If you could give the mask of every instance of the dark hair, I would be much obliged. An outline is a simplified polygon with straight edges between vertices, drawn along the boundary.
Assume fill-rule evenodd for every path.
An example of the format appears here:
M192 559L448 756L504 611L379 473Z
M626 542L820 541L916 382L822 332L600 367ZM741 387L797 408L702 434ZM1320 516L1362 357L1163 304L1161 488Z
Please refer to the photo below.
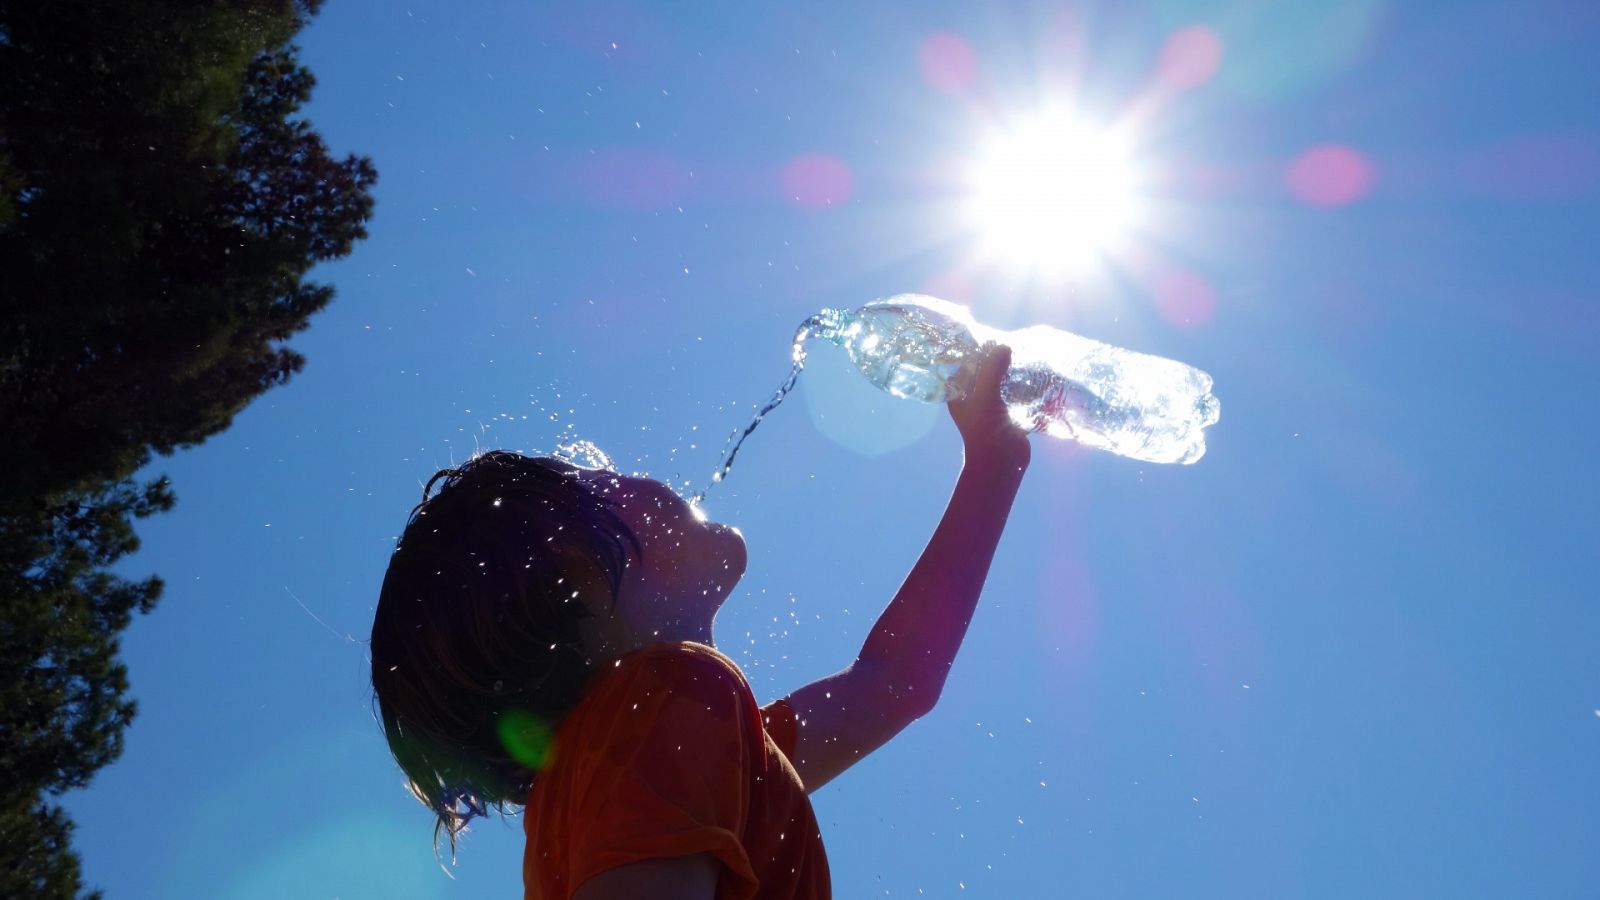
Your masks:
M432 476L410 517L389 563L376 609L370 645L373 686L386 739L415 796L436 813L435 849L442 829L454 850L456 836L474 816L522 804L538 769L548 761L551 733L580 697L592 665L580 641L579 623L589 615L584 599L592 592L606 592L614 604L626 566L640 552L637 538L604 498L588 490L571 467L506 451L492 451Z

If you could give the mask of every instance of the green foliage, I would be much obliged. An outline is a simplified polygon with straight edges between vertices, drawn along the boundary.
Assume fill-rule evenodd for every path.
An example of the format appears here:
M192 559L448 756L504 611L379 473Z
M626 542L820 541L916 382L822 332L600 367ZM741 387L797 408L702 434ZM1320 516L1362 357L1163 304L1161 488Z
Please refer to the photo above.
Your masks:
M63 810L52 804L39 802L31 808L0 814L0 896L11 898L47 898L51 900L69 900L80 895L83 889L78 858L70 849L69 839L74 826ZM101 892L95 891L84 896L92 899L101 897Z
M333 160L318 135L294 116L314 82L282 43L299 23L297 7L290 3L224 4L149 3L85 4L57 2L25 5L6 26L12 43L0 50L0 82L9 85L0 119L0 146L22 188L12 194L15 220L0 239L0 403L12 432L25 437L0 448L0 484L47 497L126 477L158 453L192 445L224 428L250 399L298 371L303 359L280 344L331 298L330 289L301 280L312 265L348 253L371 209L372 166L366 159Z
M133 476L152 459L219 433L248 402L298 372L304 359L284 344L332 299L332 288L304 280L313 265L349 254L371 212L375 170L366 158L335 159L298 113L315 84L290 43L321 0L161 0L0 2L0 210L0 460L0 773L0 896L71 896L82 890L66 817L48 798L81 786L121 753L123 732L134 715L117 642L133 615L150 611L162 591L159 578L129 581L111 573L111 566L138 547L133 521L170 508L174 497L164 478L140 484Z
M123 730L134 714L134 705L123 697L127 684L125 668L116 661L117 638L136 612L149 612L160 593L159 578L131 582L110 574L106 567L139 546L131 521L172 507L173 495L164 479L138 487L126 480L59 505L0 518L0 593L8 603L0 620L0 658L32 664L0 669L0 727L6 739L0 747L0 795L12 803L11 791L18 786L47 786L54 792L86 785L95 770L119 756Z

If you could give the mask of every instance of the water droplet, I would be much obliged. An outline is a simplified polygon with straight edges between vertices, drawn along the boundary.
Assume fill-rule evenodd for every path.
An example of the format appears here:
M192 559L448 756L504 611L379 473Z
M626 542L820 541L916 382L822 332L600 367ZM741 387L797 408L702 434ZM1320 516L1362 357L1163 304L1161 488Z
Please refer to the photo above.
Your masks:
M573 442L559 445L555 448L554 457L584 468L608 471L615 471L614 461L592 441L578 440Z

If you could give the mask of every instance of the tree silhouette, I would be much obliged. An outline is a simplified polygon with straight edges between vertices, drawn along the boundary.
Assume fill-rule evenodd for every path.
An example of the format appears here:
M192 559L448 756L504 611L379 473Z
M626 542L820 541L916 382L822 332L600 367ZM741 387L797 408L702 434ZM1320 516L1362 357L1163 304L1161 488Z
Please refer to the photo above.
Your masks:
M249 401L298 372L304 359L284 344L332 299L333 288L304 279L314 264L344 256L365 233L376 172L366 157L335 158L298 112L315 84L290 42L322 0L120 0L116 2L0 0L0 351L0 755L0 896L74 896L83 890L68 819L53 800L116 758L135 709L118 652L120 634L135 614L149 612L162 591L159 578L130 581L110 573L112 564L138 548L133 522L173 506L166 479L135 478L153 456L197 444L223 429Z

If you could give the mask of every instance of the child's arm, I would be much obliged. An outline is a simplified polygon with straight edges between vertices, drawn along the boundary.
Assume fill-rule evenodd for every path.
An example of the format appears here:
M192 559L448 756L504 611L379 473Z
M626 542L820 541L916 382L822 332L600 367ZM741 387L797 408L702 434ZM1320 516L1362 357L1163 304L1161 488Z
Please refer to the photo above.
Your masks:
M1009 421L998 387L1009 366L1010 351L1002 346L986 355L968 397L948 404L966 446L963 467L945 513L916 564L871 631L854 663L839 673L810 684L786 698L799 719L794 764L808 791L815 791L933 708L967 629L998 542L1031 454L1027 435Z

